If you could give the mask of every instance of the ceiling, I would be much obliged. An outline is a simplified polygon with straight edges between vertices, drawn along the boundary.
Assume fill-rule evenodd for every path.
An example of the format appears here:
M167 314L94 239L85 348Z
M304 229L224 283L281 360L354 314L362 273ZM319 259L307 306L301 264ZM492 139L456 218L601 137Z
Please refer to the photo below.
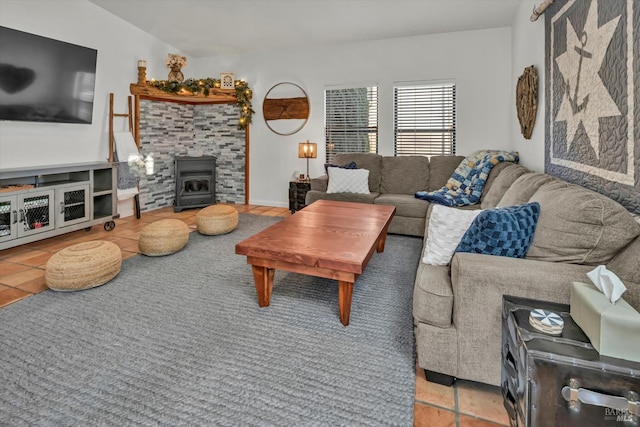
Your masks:
M294 48L373 40L510 26L522 0L125 0L88 0L98 6L193 57L202 57L226 54L242 54Z

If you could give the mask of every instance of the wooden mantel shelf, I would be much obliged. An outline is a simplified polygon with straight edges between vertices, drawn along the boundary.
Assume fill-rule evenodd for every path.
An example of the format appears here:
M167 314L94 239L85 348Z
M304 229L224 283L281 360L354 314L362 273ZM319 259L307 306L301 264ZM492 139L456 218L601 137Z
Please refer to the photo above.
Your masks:
M212 88L209 95L205 96L201 94L193 94L189 92L175 93L166 92L149 85L130 84L130 93L143 99L190 104L223 104L236 103L237 99L235 89L226 89Z

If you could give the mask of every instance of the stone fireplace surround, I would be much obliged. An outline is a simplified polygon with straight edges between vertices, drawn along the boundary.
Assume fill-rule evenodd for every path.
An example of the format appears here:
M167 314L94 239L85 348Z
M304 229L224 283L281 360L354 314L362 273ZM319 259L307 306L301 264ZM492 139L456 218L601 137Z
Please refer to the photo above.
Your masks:
M140 182L140 208L143 212L173 205L175 197L175 175L174 156L199 156L204 155L216 157L216 202L245 203L245 130L237 130L237 106L232 104L186 104L140 99L140 150L143 155L152 154L154 161L154 174L148 176L142 175Z

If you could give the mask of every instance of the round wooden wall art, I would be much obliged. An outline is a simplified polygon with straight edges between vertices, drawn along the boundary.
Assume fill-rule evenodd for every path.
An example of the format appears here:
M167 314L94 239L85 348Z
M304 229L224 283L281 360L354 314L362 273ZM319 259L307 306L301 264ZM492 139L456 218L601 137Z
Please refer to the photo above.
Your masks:
M535 123L537 108L537 93L538 77L533 65L526 68L523 73L518 79L516 90L516 104L517 114L520 124L522 134L526 139L530 139Z
M291 135L302 129L308 120L310 110L309 105L309 100L305 91L299 86L293 83L284 82L274 85L267 93L263 102L263 114L265 122L272 131L280 135Z

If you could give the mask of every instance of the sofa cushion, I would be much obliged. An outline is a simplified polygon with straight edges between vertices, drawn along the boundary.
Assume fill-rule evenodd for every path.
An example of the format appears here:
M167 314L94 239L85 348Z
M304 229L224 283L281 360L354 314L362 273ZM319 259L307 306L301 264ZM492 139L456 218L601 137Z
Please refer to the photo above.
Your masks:
M365 169L348 169L329 167L329 181L327 185L327 193L346 193L369 194L369 171Z
M429 159L424 156L384 156L381 161L381 175L380 194L407 194L412 195L418 191L424 191L428 188L429 178Z
M430 265L420 262L418 268L414 287L413 302L413 317L416 322L421 322L444 328L451 326L454 299L450 275L448 266L438 266Z
M540 212L540 205L534 202L522 205L482 210L462 237L455 251L507 257L524 258L531 244Z
M620 252L607 264L607 268L615 273L625 284L628 282L640 283L640 237L639 236Z
M396 212L394 216L418 218L425 218L429 204L427 201L416 199L413 195L399 194L381 194L374 200L374 204L391 205L396 207Z
M342 165L327 163L326 162L324 166L325 170L325 173L328 174L328 168L331 167L335 167L347 169L356 169L357 167L357 163L352 161L346 164Z
M340 201L363 203L373 204L374 200L379 196L379 193L362 194L348 193L328 193L321 191L312 190L307 192L305 199L305 205L309 205L314 202L321 199L325 200Z
M503 170L517 164L512 162L503 161L494 165L490 170L485 183L483 189L482 193L480 197L480 203L482 203L493 185L496 179L502 174ZM494 206L490 206L489 208L496 207Z
M311 190L321 191L326 192L328 183L328 175L322 175L322 176L315 178L310 179L310 186Z
M519 177L528 172L530 172L527 168L521 165L508 162L502 162L495 166L491 172L481 198L481 209L488 209L496 207L507 191ZM500 172L497 176L493 173ZM490 180L494 177L493 181Z
M448 207L440 205L433 205L431 211L427 228L428 232L425 241L422 262L426 264L437 265L445 265L449 264L456 248L462 237L481 210L465 210Z
M329 167L328 170L329 180L328 182L327 193L345 193L370 194L368 185L369 171L365 169L347 169L335 167Z
M540 203L541 211L536 232L530 249L526 257L537 260L595 265L607 263L623 248L640 234L640 226L624 207L610 198L580 186L558 180L542 185L529 201Z
M394 216L388 228L388 234L398 234L402 235L418 237L423 238L423 235L425 227L425 219L423 218L407 217L395 215Z
M341 153L335 155L333 162L337 164L346 164L352 162L352 161L356 163L358 168L369 170L369 190L372 192L379 192L381 176L381 162L382 156L375 153Z
M640 236L635 239L613 258L605 267L616 274L628 289L622 295L623 299L638 311L640 311L640 269L638 266L640 262Z
M427 209L427 213L425 222L425 226L423 234L423 237L426 238L428 237L428 227L430 219L431 213L432 212L434 207L437 206L441 206L443 205L438 205L430 203L429 202L429 206ZM479 205L475 204L477 205L472 205L456 207L453 207L453 209L464 210L480 210Z
M433 156L430 158L429 173L429 182L428 191L434 191L439 190L445 185L456 169L465 158L465 156Z
M519 205L528 202L535 192L543 185L556 179L545 173L525 173L515 180L513 184L508 189L498 203L496 207Z

